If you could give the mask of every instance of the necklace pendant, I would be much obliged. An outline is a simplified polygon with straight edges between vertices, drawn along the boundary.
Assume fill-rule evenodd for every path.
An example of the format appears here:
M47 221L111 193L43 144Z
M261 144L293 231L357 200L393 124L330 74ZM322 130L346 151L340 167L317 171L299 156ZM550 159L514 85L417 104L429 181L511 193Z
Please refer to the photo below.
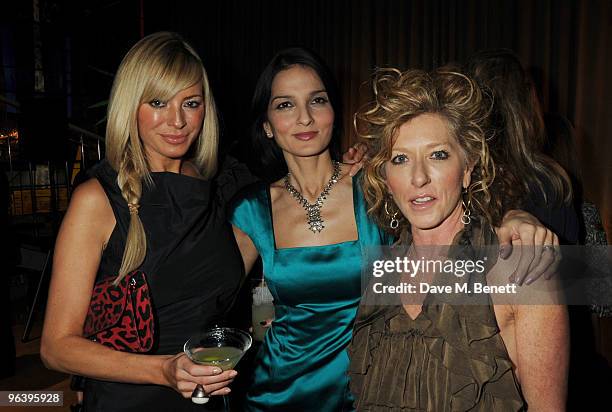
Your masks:
M307 222L309 226L309 230L310 230L314 233L320 233L324 227L320 212L320 208L313 207L308 210L307 217Z
M310 230L314 233L320 233L325 226L322 223L322 221L316 221L314 222L310 222L309 225L310 225L309 230Z
M323 225L323 221L319 219L317 220L310 220L310 218L308 222L309 226L309 229L314 233L320 233L325 226Z
M286 189L306 211L307 223L309 225L308 229L315 233L320 233L325 228L321 215L321 209L325 200L326 200L330 190L333 185L338 182L340 171L340 164L337 162L333 162L333 172L331 177L327 184L319 196L313 204L310 204L292 185L289 180L289 172L284 179L284 184Z

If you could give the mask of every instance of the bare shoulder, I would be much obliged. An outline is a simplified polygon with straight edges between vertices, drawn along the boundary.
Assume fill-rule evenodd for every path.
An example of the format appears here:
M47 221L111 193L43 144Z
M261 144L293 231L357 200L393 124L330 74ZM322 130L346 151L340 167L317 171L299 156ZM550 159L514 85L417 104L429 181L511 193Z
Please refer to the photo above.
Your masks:
M286 193L285 183L284 182L284 177L274 182L269 185L270 197L271 202L273 203Z
M105 200L107 204L108 202L106 195L103 188L99 181L95 178L91 178L77 186L72 195L71 200L73 202L88 204L91 206L95 206L95 204L102 203L102 200Z
M493 267L487 272L486 279L487 286L493 287L503 291L508 291L508 293L491 293L490 296L492 300L498 324L503 331L509 324L514 323L514 318L516 314L516 309L515 305L517 298L516 292L521 293L521 289L517 286L513 286L509 281L510 276L517 267L520 256L517 254L513 254L506 260L499 258Z
M91 178L78 186L74 191L71 197L69 211L75 211L75 209L80 212L107 215L108 213L112 214L112 210L109 201L105 192L98 180L95 178Z
M73 193L70 202L68 210L64 219L63 226L68 225L75 226L82 229L93 229L102 236L105 240L109 237L115 225L115 218L106 193L97 179L91 178L77 187Z

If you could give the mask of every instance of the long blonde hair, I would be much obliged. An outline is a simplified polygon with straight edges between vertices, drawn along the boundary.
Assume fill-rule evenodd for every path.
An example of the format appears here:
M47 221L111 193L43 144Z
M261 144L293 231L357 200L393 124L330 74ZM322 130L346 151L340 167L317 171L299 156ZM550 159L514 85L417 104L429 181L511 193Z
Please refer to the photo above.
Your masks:
M154 99L169 100L177 93L201 81L203 90L205 114L202 129L195 144L193 161L204 178L209 178L216 172L217 164L218 128L217 112L205 69L198 54L178 34L169 32L158 32L143 38L130 49L122 61L115 77L109 101L106 134L106 157L109 164L118 172L117 183L130 211L130 222L124 251L116 283L141 265L145 258L147 246L146 237L142 223L138 215L138 210L143 184L152 184L150 170L138 132L137 115L141 105Z

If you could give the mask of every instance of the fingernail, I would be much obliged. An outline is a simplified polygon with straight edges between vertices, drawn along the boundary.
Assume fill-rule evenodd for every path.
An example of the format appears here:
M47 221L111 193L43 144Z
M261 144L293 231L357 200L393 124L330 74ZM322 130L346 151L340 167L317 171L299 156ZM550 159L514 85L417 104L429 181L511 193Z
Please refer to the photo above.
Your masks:
M265 326L267 323L265 320L264 321L260 321L259 323L260 325Z
M507 258L508 256L509 249L508 245L502 245L500 248L499 252L499 256L503 259Z
M213 373L215 374L219 374L223 371L222 370L218 368L214 368L216 369L213 369Z
M229 374L230 377L232 378L236 376L237 376L238 373L235 371L231 371Z
M229 388L223 388L225 389L225 393L227 393L231 392L231 389Z
M530 285L534 280L535 282L535 278L532 278L530 277L526 279L525 282L526 285Z

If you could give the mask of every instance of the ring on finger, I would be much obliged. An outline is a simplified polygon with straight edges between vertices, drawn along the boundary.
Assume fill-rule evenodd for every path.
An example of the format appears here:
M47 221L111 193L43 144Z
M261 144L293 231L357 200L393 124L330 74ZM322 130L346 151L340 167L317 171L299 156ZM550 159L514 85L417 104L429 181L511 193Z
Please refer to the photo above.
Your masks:
M555 252L554 246L552 245L544 245L542 248L542 253L546 252L550 252L554 254Z

